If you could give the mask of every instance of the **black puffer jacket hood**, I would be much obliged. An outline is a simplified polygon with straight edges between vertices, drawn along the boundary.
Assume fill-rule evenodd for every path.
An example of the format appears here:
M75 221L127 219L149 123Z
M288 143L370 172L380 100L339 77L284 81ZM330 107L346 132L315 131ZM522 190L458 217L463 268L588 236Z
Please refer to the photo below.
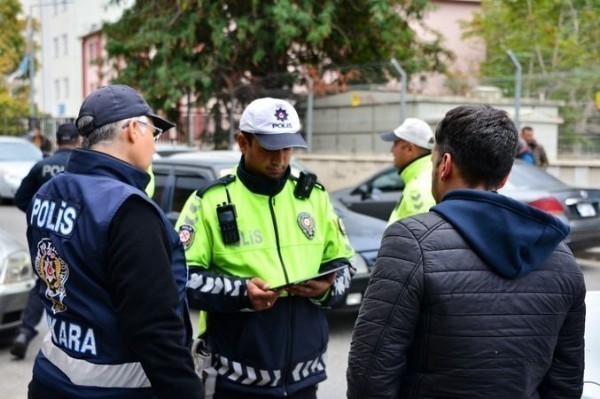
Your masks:
M446 194L440 203L431 209L450 223L478 255L497 273L506 278L516 278L527 274L544 262L560 242L565 239L570 232L570 228L555 217L545 212L497 193L478 190L455 190Z

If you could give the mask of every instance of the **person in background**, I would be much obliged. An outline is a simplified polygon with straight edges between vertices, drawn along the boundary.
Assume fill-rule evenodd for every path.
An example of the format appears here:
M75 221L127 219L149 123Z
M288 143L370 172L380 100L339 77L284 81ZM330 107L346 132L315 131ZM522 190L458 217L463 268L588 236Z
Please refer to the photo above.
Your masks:
M42 134L41 130L39 126L35 126L27 135L27 139L30 141L38 148L42 151L44 157L49 157L52 153L52 144L50 140Z
M535 160L533 155L526 141L521 137L519 137L519 150L518 150L516 158L520 159L526 163L533 165L535 165Z
M201 319L206 321L206 329L201 329L212 357L212 370L217 370L215 399L267 399L271 398L316 399L317 385L326 378L325 359L328 340L328 328L324 310L342 300L351 280L350 257L354 255L341 220L335 213L327 193L312 174L301 174L299 178L291 175L290 163L294 148L307 148L301 135L299 117L293 106L284 100L263 97L250 103L242 114L237 139L242 155L239 164L232 174L219 179L191 195L185 205L177 223L190 271L188 294L191 301L202 310ZM322 277L316 277L318 273L336 270Z
M521 131L521 138L523 138L527 144L532 154L535 161L535 165L543 169L545 169L550 165L544 148L541 144L540 145L534 137L534 133L533 128L529 126L524 126Z
M565 241L570 228L553 215L497 193L507 180L518 149L518 131L506 112L487 105L467 105L451 109L437 126L433 154L432 192L438 204L427 213L403 219L387 228L354 328L347 368L347 395L348 399L400 398L580 398L583 390L585 306L586 287L582 272Z
M166 216L144 191L150 179L148 171L155 150L154 143L161 133L175 126L156 115L139 93L126 85L109 85L92 92L82 103L76 125L83 138L83 148L73 150L65 171L44 184L33 197L27 210L27 237L35 271L42 282L39 292L47 315L49 329L34 364L32 380L29 385L29 398L188 398L203 399L203 385L195 371L190 349L192 334L185 294L187 271L183 249L176 233Z
M26 177L22 180L21 184L15 194L14 202L17 207L25 213L31 199L40 187L56 175L64 170L73 149L81 146L81 138L74 123L64 123L59 126L56 132L57 151L52 155L43 159L34 165ZM40 280L36 279L36 284L30 293L26 307L23 312L19 333L14 340L9 352L18 359L24 358L30 341L37 335L36 327L43 314L43 306L38 295Z
M398 170L401 178L405 184L401 198L389 218L388 225L400 219L417 214L427 212L435 203L431 193L431 152L434 142L433 134L430 127L425 121L415 118L408 118L393 131L381 136L384 141L393 142L391 149L394 159L394 165Z

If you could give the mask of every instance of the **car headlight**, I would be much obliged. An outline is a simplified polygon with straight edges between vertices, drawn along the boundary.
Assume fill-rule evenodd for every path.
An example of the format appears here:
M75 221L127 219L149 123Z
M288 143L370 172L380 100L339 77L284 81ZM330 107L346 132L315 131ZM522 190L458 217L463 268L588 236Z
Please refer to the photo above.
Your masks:
M364 257L359 254L360 253L355 253L350 260L350 261L356 272L355 274L358 275L365 274L369 274L369 271L367 263Z
M24 177L20 174L7 169L0 169L0 177L8 184L13 187L18 187L20 184L23 178Z
M4 260L0 267L0 284L9 284L21 282L29 280L33 277L31 266L29 252L22 250L9 254Z

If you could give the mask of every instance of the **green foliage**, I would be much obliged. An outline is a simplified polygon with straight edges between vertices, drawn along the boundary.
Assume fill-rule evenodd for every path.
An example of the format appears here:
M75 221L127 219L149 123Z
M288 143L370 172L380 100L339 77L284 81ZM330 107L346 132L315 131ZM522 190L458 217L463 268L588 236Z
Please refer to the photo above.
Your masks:
M600 30L597 25L600 15L600 2L596 0L509 0L503 1L481 0L481 12L477 13L472 23L467 25L467 36L480 36L485 40L487 48L487 58L481 68L485 76L506 76L511 74L512 66L506 57L506 51L511 50L517 55L527 74L543 74L580 68L588 68L600 61Z
M494 83L502 82L506 83L506 94L512 95L514 85L511 80L515 69L506 54L506 50L513 50L523 68L523 95L527 97L563 100L566 106L561 108L561 115L566 122L560 128L561 136L574 138L573 133L586 133L581 126L588 126L587 122L593 115L595 92L600 91L600 77L595 70L600 62L600 0L482 0L481 9L470 24L466 24L467 31L466 36L479 36L485 40L487 49L487 57L481 68L483 76Z
M17 118L27 113L27 99L28 87L16 82L7 83L5 78L16 70L25 53L25 41L24 37L25 21L20 19L21 7L19 0L2 0L0 3L0 127L2 128L0 134L16 134L16 130L12 131L8 124Z
M178 104L188 91L193 93L199 105L239 112L242 106L254 98L272 90L291 90L294 84L303 84L303 75L309 67L316 71L314 78L319 79L339 65L356 65L372 62L387 62L394 56L408 73L445 70L445 60L451 56L442 47L440 37L431 42L420 41L408 21L421 21L427 0L247 0L243 1L221 0L139 0L115 23L104 26L109 57L123 60L117 81L139 87L155 107L168 113L173 119L178 116ZM212 115L222 115L211 110Z

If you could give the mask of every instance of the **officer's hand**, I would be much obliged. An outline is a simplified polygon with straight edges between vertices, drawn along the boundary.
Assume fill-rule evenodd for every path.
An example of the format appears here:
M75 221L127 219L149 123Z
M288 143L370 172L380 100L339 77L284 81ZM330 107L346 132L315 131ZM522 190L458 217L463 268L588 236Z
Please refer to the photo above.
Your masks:
M255 277L248 281L248 295L253 309L259 311L268 309L272 307L280 295L281 291L274 291L268 289L268 284L259 278Z
M298 296L313 298L318 298L323 296L332 284L336 276L336 271L320 278L316 279L309 280L302 284L292 285L285 289L292 294Z

